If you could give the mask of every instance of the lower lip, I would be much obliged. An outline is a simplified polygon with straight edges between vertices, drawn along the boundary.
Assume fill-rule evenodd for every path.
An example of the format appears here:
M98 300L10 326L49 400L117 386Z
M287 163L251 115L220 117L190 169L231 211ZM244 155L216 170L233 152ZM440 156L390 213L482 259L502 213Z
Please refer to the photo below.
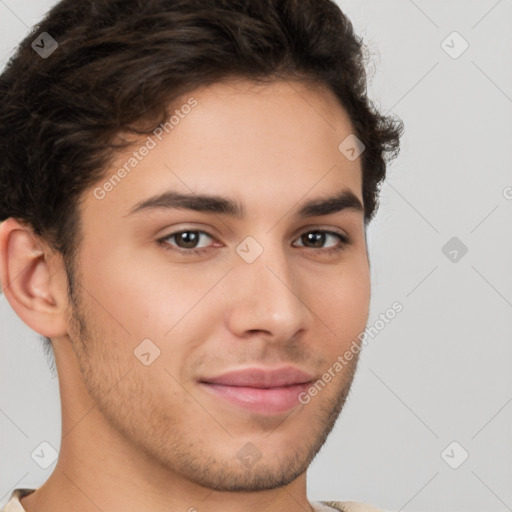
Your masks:
M298 395L306 390L310 385L310 383L306 383L277 388L260 388L232 386L200 382L201 386L210 392L230 402L256 413L269 415L283 413L302 403L298 400Z

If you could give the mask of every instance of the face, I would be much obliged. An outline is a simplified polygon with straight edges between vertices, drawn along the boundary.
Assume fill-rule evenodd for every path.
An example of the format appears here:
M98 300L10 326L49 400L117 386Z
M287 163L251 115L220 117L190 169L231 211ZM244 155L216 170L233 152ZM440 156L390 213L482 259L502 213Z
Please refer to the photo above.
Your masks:
M370 294L369 273L362 208L361 160L349 161L337 148L354 131L347 115L330 91L282 82L262 87L240 81L200 89L184 98L170 124L144 139L127 154L120 155L102 182L85 192L80 207L84 238L80 246L69 334L84 384L109 428L137 453L180 478L220 491L272 489L289 483L304 473L330 432L346 398L356 367L357 355L340 369L331 369L366 326Z

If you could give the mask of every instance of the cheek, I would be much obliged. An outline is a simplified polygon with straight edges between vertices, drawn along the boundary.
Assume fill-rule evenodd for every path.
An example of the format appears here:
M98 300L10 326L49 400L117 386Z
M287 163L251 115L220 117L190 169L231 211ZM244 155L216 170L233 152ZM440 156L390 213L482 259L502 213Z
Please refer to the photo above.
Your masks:
M93 298L94 311L102 325L111 324L123 336L129 333L132 342L146 338L164 339L165 334L186 316L193 313L195 307L224 273L220 271L201 270L185 265L167 265L150 257L151 251L142 252L134 259L129 252L119 247L110 247L106 251L89 251L83 261L84 286Z
M338 339L349 345L365 328L369 316L370 294L370 277L367 263L362 262L360 264L344 268L333 277L325 280L321 287L322 291L315 294L317 298L312 302L318 304L318 314L331 331L335 333Z

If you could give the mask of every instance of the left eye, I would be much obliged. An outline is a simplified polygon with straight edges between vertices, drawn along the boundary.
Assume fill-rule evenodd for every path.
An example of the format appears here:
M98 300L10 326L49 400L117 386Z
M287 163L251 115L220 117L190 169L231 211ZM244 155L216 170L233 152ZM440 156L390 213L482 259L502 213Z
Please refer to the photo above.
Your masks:
M305 246L305 243L313 245L308 247L310 248L328 249L332 247L336 247L341 241L342 245L347 243L347 239L342 235L338 233L322 230L312 231L305 233L298 238L302 242L301 246ZM332 239L335 239L335 243L326 247L325 244L329 237Z
M174 233L161 240L164 241L173 240L179 249L195 249L207 247L207 245L201 246L197 245L201 238L203 236L211 239L212 237L206 233L201 231L184 231L180 232Z

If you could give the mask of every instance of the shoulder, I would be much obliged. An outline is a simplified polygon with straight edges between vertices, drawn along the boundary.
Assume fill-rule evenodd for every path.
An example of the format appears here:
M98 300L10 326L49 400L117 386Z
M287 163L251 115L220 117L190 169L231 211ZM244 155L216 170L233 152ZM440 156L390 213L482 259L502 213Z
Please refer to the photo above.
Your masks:
M26 512L22 506L20 501L22 498L35 491L35 489L26 489L18 488L12 492L8 502L0 512Z
M320 504L328 508L323 508L319 509L319 512L327 512L333 509L338 510L342 512L387 512L382 509L379 509L373 506L363 503L352 501L346 501L342 502L336 501L321 501Z

